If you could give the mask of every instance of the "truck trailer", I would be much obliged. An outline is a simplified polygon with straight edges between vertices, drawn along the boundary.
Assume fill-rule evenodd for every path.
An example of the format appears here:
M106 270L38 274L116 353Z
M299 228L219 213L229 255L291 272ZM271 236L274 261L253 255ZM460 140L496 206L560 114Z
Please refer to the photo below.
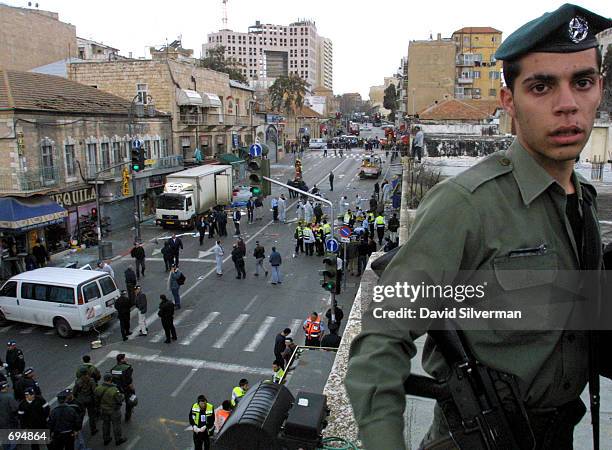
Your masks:
M223 207L231 203L233 182L232 177L232 165L204 165L167 175L164 191L157 199L156 212L156 224L165 228L171 226L186 228L194 228L197 216L213 207Z

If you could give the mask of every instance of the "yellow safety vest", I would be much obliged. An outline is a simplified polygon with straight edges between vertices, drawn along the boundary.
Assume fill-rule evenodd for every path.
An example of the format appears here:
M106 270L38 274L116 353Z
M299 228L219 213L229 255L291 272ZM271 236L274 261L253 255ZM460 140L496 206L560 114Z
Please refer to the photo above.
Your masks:
M385 224L385 222L384 217L379 215L376 219L375 223L376 223L377 226L384 226Z
M283 377L285 373L284 369L280 368L279 369L278 371L274 373L273 378L273 383L275 383L280 384Z
M233 388L232 392L231 405L235 407L238 402L240 398L246 394L246 391L241 388L240 386L237 386Z
M331 229L332 229L330 224L328 223L324 224L323 225L323 230L325 235L330 234L331 234Z
M192 417L197 427L201 426L200 421L201 409L198 402L197 402L192 405L191 414L192 412ZM214 415L214 406L210 403L206 403L206 407L205 409L204 416L206 417ZM206 418L204 424L206 426Z
M301 227L297 227L296 230L297 235L297 239L299 239L303 238L303 229Z

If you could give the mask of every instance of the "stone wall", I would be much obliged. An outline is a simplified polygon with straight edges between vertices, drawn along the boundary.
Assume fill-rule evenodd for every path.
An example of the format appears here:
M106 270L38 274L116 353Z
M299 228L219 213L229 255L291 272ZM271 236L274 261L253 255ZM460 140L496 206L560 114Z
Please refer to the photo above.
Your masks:
M76 26L59 21L57 14L29 9L12 7L0 3L0 67L9 70L25 71L60 60L77 56Z

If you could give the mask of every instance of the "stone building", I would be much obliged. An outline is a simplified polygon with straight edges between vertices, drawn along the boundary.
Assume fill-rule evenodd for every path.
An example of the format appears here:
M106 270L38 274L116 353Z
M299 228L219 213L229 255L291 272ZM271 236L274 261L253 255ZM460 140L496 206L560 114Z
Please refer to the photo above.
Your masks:
M146 118L141 114L129 114L130 102L97 89L59 77L28 72L0 70L0 185L0 197L9 198L18 203L24 216L0 222L0 234L16 240L19 251L28 251L37 238L42 238L51 251L62 251L72 238L80 241L84 240L84 229L92 229L87 217L96 206L96 189L91 183L97 178L101 217L109 217L113 229L133 223L134 218L132 182L129 170L131 142L136 138L144 141L146 169L136 174L136 192L140 200L140 217L153 213L155 196L163 189L164 175L182 169L182 157L173 153L171 144L172 134L170 116L148 108ZM50 213L40 215L40 207Z
M119 49L88 39L77 37L78 58L82 60L100 60L104 61L111 60L115 60L121 58L119 54Z
M73 57L77 57L77 42L75 26L67 23L61 22L57 13L35 9L13 7L0 3L0 68L23 71Z
M192 62L166 57L164 52L158 52L152 60L91 61L71 63L68 72L70 79L106 91L130 101L141 99L145 103L153 102L156 109L170 114L172 118L172 145L174 152L181 155L186 159L192 159L196 148L200 148L205 159L214 159L216 155L234 152L238 147L250 144L254 139L253 134L257 126L263 124L263 119L255 110L256 99L252 88L229 79L227 74L199 67Z

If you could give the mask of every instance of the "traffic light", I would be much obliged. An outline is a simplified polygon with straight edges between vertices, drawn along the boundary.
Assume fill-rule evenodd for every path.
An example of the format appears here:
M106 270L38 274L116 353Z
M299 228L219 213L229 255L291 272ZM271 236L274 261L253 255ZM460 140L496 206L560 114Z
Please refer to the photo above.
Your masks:
M262 158L258 157L252 157L248 164L247 168L249 173L249 182L251 194L255 197L263 196L263 169Z
M322 286L324 289L330 292L336 292L337 274L337 258L335 254L327 253L324 258L323 261L325 268L322 272L323 275Z
M144 156L143 149L140 147L136 148L132 145L131 154L131 167L133 172L138 172L144 169Z
M90 212L91 213L90 216L92 221L95 222L97 221L97 217L98 211L97 213L97 208L92 208Z

